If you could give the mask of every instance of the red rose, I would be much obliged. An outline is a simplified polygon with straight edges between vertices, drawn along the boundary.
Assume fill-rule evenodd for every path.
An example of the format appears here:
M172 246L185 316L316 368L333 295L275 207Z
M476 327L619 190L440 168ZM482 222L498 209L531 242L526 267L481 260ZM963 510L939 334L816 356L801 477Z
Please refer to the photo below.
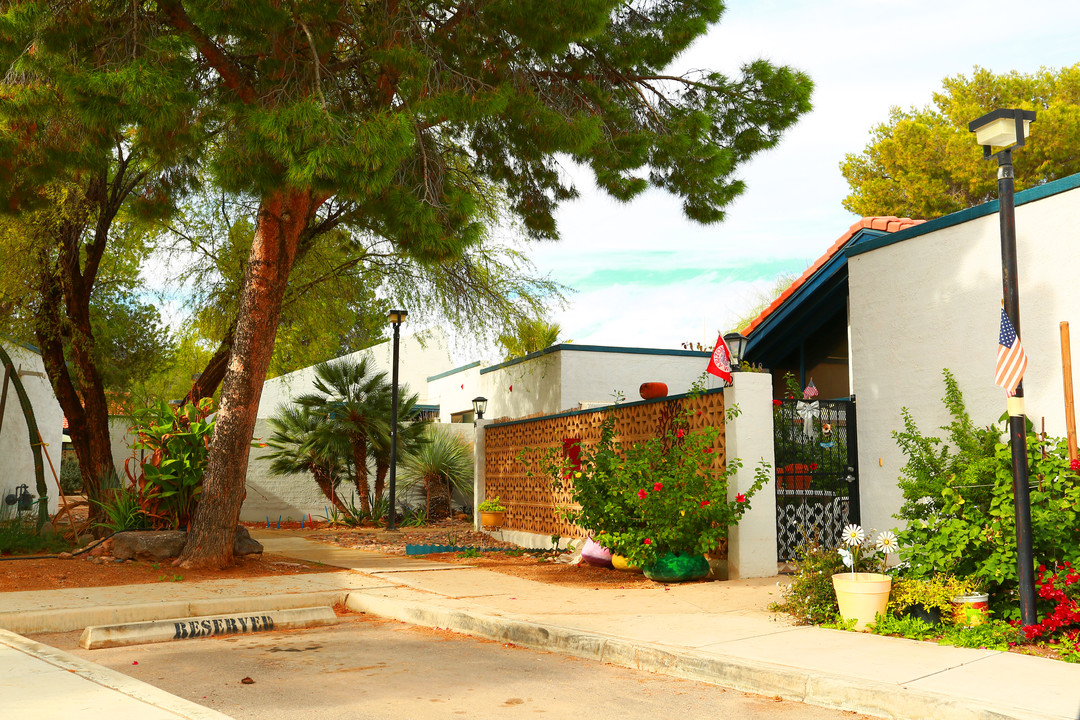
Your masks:
M649 538L645 538L643 541L645 545L651 545L652 543L651 539Z
M1074 471L1080 471L1080 458L1076 459L1070 460L1070 468Z
M739 503L745 503L747 500L745 494L739 493L736 497L736 502Z
M661 491L663 488L663 484L659 482L658 482L654 484L654 491Z
M643 489L640 489L637 494L640 499L645 499L647 496L647 491Z

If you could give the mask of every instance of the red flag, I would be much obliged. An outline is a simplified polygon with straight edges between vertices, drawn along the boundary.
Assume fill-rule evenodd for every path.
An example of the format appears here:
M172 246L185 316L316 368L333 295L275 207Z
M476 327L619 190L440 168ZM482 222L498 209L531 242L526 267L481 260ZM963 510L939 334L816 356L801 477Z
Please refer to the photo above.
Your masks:
M725 343L722 332L719 336L709 363L707 368L707 372L719 377L727 383L732 383L731 358L730 350Z

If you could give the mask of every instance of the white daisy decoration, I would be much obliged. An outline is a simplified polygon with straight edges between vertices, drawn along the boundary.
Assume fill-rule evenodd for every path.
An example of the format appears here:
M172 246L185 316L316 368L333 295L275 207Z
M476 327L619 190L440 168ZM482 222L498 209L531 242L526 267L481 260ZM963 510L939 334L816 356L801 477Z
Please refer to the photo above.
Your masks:
M853 560L851 552L846 549L842 548L838 551L840 555L845 566L850 568L853 564Z
M854 524L850 524L845 527L841 533L841 537L844 544L852 547L860 545L866 537L861 526Z
M890 531L884 531L877 536L876 547L884 552L893 553L898 551L899 547L897 539L894 533Z

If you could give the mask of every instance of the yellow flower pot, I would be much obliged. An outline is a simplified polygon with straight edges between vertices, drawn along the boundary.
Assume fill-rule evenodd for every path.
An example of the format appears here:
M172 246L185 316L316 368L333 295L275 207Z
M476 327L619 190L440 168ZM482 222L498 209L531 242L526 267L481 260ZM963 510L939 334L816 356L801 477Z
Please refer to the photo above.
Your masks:
M626 557L612 553L611 560L612 565L615 569L627 572L641 572L640 568L636 566L630 565Z
M854 573L846 572L832 575L832 579L841 615L844 620L857 620L855 630L864 630L867 624L874 621L877 614L885 614L891 589L891 577L880 573Z
M502 527L504 522L505 511L496 512L488 511L481 511L481 526L484 528L498 529Z

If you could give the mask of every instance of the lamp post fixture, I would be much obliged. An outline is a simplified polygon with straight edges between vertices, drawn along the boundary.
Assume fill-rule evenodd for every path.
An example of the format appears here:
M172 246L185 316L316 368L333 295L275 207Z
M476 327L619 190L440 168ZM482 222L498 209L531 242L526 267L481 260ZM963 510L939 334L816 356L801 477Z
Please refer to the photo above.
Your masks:
M391 310L388 314L388 320L393 324L392 388L392 411L389 480L389 505L386 531L396 531L396 471L397 457L399 386L399 340L401 323L405 320L408 314L406 310Z
M472 403L476 420L483 419L483 415L486 411L488 402L487 398L481 396L473 399Z
M977 142L983 146L985 160L996 156L998 163L998 185L1004 309L1019 339L1020 327L1015 226L1013 147L1023 146L1031 124L1036 118L1036 112L1017 109L997 109L969 123L969 131L976 133ZM1013 396L1008 399L1009 430L1012 458L1014 501L1017 541L1017 557L1021 618L1023 626L1037 623L1035 596L1029 481L1023 383L1021 379Z
M733 331L724 335L724 340L731 354L731 363L733 372L741 370L741 363L748 339L737 331Z

